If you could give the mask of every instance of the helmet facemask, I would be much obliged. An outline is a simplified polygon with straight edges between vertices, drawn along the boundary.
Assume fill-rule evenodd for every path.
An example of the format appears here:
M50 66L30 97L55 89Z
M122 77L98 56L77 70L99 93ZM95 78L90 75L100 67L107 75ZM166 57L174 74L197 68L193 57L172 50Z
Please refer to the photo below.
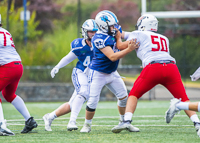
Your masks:
M108 24L107 22L108 27L108 35L115 36L117 32L118 31L114 28L111 30L111 26L108 25ZM114 27L114 25L112 26Z

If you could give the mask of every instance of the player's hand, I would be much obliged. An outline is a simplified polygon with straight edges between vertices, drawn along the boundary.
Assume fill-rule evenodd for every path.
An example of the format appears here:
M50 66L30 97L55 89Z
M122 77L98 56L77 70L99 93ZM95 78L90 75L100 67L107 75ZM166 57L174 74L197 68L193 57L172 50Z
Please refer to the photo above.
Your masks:
M139 48L139 41L138 43L136 39L132 40L130 40L128 44L128 47L131 51L137 49L135 48Z
M51 77L54 78L56 73L57 73L59 72L59 68L54 67L51 71Z

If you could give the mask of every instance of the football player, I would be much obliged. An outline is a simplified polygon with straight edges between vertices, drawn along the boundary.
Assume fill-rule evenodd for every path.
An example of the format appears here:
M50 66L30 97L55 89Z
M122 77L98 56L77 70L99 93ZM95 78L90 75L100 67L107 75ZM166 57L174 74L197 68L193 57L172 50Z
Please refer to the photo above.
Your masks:
M173 118L175 114L180 112L182 110L190 110L200 112L200 102L183 102L179 99L173 98L170 103L170 107L169 108L166 112L165 117L167 122L170 123L170 122ZM200 67L193 73L195 74L191 75L191 80L194 81L198 80L200 76ZM194 125L197 131L197 134L200 138L200 126L199 122L194 122Z
M84 132L89 133L91 130L91 126L93 117L100 97L100 92L105 85L118 99L118 103L117 103L120 116L122 122L125 111L127 99L127 90L123 81L117 71L119 60L121 58L136 48L138 48L138 44L136 41L130 40L128 45L126 49L119 51L116 46L116 41L114 37L117 31L114 27L118 24L118 20L115 14L109 11L105 10L98 13L95 18L95 21L98 26L99 30L92 39L92 43L94 54L94 56L89 67L89 73L88 77L89 87L89 97L86 108L86 113L85 122L83 127L80 132ZM139 131L139 129L132 126L129 131Z
M1 14L0 17L0 91L2 91L2 94L6 101L11 103L19 112L24 118L25 120L25 126L21 133L27 133L32 130L32 129L37 127L37 124L33 118L34 117L31 117L29 112L22 98L19 96L15 94L18 84L23 72L23 67L21 61L21 59L15 48L15 46L11 35L6 29L2 28L1 19ZM16 135L6 127L6 123L5 122L1 102L2 104L1 97L0 100L0 136L3 135L3 136Z
M122 35L118 32L116 37L117 41L117 47L120 49L126 49L128 41L122 42L121 37L127 40L134 39L136 38L139 43L140 41L140 47L136 51L138 58L142 60L143 69L140 75L136 80L129 94L126 109L124 120L122 123L112 129L112 132L117 133L121 132L122 130L129 129L131 124L133 114L136 108L138 100L142 95L151 89L158 84L160 84L167 88L172 94L175 98L179 99L183 102L189 102L188 96L186 94L185 89L183 85L179 71L175 63L176 63L175 59L170 55L169 50L169 41L167 37L158 33L156 33L158 28L158 19L154 16L149 14L145 14L138 19L136 27L137 27L137 30L132 32L123 32ZM199 118L194 111L185 110L185 112L191 120L195 123L195 127L199 126ZM166 120L167 124L168 122L167 118Z
M58 108L54 111L43 116L43 117L45 124L45 130L48 131L52 131L51 126L52 121L56 118L71 112L70 120L67 127L67 130L71 131L73 130L77 130L78 128L76 124L76 120L84 102L88 99L88 85L86 71L84 74L84 71L86 68L90 63L93 57L93 49L91 44L91 40L94 35L98 30L98 28L94 20L92 19L88 19L83 23L82 28L82 34L83 38L78 38L71 42L71 50L66 56L62 58L58 64L51 70L51 75L53 79L56 73L58 73L59 69L67 65L74 60L78 58L78 61L75 68L73 69L72 76L72 81L74 85L75 89L73 94L69 101L70 102L65 103Z

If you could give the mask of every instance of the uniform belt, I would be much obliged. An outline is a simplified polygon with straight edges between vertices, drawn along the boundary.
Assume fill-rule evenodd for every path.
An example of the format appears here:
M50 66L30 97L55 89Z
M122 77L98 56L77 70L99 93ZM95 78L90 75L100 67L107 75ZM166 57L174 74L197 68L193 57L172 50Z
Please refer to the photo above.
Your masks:
M153 61L149 64L156 64L154 63L165 64L163 63L168 64L175 64L175 62L170 60L159 60L157 61Z
M15 65L20 65L21 63L14 62Z
M12 64L17 65L21 65L21 62L11 62ZM9 64L9 63L5 64L0 64L0 66L3 66Z

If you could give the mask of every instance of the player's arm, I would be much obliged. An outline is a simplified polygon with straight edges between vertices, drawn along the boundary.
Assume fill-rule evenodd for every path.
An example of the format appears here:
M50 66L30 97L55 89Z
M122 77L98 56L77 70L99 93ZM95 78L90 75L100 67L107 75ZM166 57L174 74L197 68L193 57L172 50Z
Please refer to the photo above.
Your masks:
M116 61L121 58L125 56L125 55L129 53L140 46L137 46L140 44L136 43L136 38L135 40L127 41L130 43L127 43L127 48L121 51L114 53L114 52L110 46L106 46L106 47L99 50L105 54L103 55L106 55L110 60L114 62L115 61Z
M67 65L77 58L77 57L71 50L66 56L62 58L59 62L51 71L51 77L54 78L55 74L59 72L59 69Z
M200 67L193 73L194 74L190 76L192 81L195 81L199 79L200 77Z
M122 42L122 39L127 39L128 38L128 34L131 32L124 32L123 30L121 34L119 31L118 31L115 37L116 39L116 46L119 50L123 50L127 48L128 46L129 41Z

